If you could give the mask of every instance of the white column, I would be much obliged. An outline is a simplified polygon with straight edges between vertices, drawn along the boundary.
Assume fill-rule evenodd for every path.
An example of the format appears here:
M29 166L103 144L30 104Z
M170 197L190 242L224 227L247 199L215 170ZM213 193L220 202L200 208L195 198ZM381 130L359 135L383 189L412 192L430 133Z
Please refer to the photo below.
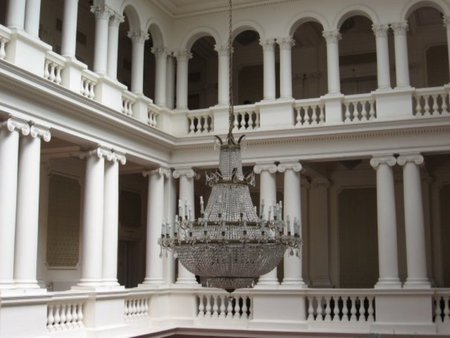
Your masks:
M82 241L81 264L81 278L78 285L84 287L99 286L102 282L102 276L103 272L102 268L103 246L102 248L103 236L104 202L104 177L105 159L111 152L102 148L98 148L86 154L86 167L84 189L82 225Z
M337 31L323 31L322 35L326 39L327 47L327 63L328 85L328 94L340 94L340 80L339 57L339 41L341 38L341 34Z
M24 25L25 29L26 32L34 37L38 37L39 35L40 14L41 4L41 0L27 0L26 4L25 17L25 21Z
M179 198L182 204L186 204L188 209L191 210L191 214L193 218L195 218L194 199L194 179L196 175L193 169L187 168L173 170L173 178L179 178ZM178 273L177 284L197 284L194 274L189 271L179 262L178 265Z
M277 39L279 45L280 51L280 97L284 99L291 99L292 97L292 48L295 44L295 41L290 37L285 38L281 38Z
M108 25L109 19L111 15L111 10L105 6L100 5L98 6L92 6L91 10L95 15L96 20L95 31L95 38L94 61L94 68L93 70L99 74L105 74L107 69L108 35Z
M223 46L215 45L215 49L218 54L218 105L223 106L228 106L229 102L229 80L230 82L229 73L229 51L228 46Z
M163 275L163 262L161 254L160 255L161 249L158 240L160 238L164 213L164 176L170 175L170 170L162 168L143 173L148 177L147 227L146 266L146 275L143 284L150 285L158 285L163 284L164 280Z
M192 55L191 53L185 50L178 53L176 57L177 59L177 71L176 100L177 104L176 108L179 110L186 110L188 107L187 103L188 93L188 62Z
M394 32L395 55L396 77L396 88L406 88L410 87L409 65L408 54L407 40L408 22L392 23L391 26Z
M450 16L445 16L443 21L445 28L446 26L447 36L447 45L449 65L449 70L450 68Z
M390 70L389 54L388 41L388 34L389 24L375 25L375 23L372 27L376 40L377 64L377 71L378 89L391 89Z
M256 174L260 174L260 204L259 209L260 211L264 203L263 212L263 218L267 220L269 216L269 207L274 205L276 202L276 178L277 166L272 163L263 163L254 165L254 171ZM271 286L279 284L277 276L277 268L274 268L273 270L259 278L258 285L271 285Z
M132 41L132 61L131 84L131 91L136 94L143 94L143 85L144 63L144 48L145 42L149 37L148 33L141 31L137 32L129 31L128 36Z
M23 29L24 27L25 16L26 0L9 0L7 6L6 25L10 28Z
M118 53L119 33L119 29L120 23L124 22L124 16L115 13L111 17L109 21L108 36L108 51L107 70L107 74L110 78L115 79L117 78L117 67Z
M166 107L166 96L167 64L167 57L168 53L167 49L163 48L152 48L152 52L154 53L155 57L156 72L155 75L155 103L162 107Z
M175 59L173 55L169 55L167 59L166 74L167 78L166 81L166 104L167 108L172 109L174 108L175 98Z
M301 203L301 189L300 172L303 168L299 162L289 162L287 163L282 163L278 165L278 171L284 174L284 213L283 217L285 222L289 221L290 226L298 222L300 225L300 236L302 236L302 226ZM284 255L284 276L282 284L286 286L306 287L302 277L302 265L301 256L291 255L289 248Z
M275 63L274 39L267 39L263 41L260 41L260 45L262 46L263 50L263 56L264 94L264 100L274 100L276 97L276 86Z
M78 0L65 0L64 3L63 26L62 28L61 55L72 58L75 58L76 52L76 39L77 29L78 7Z
M46 142L49 142L51 137L49 130L43 127L34 125L30 129L30 136L21 138L20 142L18 180L17 199L16 227L15 246L14 269L14 278L16 287L25 288L38 288L37 277L37 263L39 216L39 194L40 172L41 138Z
M376 169L377 199L378 242L379 279L374 288L400 288L401 284L399 279L398 262L397 231L395 193L393 167L396 163L396 159L392 156L384 156L382 157L375 157L371 159L370 163L373 168Z
M406 239L407 273L407 277L404 288L429 288L430 284L427 273L425 241L425 232L423 208L421 182L419 165L423 164L424 160L422 155L418 154L407 154L397 157L397 163L403 167L404 211Z
M174 225L174 221L176 213L176 182L171 173L170 175L165 177L164 188L164 213L166 221L170 223L172 228ZM163 256L163 260L165 271L164 270L165 279L167 284L171 284L175 283L175 260L173 252L167 250Z
M18 162L19 140L20 133L25 136L29 134L30 130L29 125L24 121L15 118L11 118L0 124L0 222L0 289L13 287L14 269L14 253L15 233L17 184L18 178Z
M106 158L105 166L104 187L103 225L103 247L102 274L103 284L109 286L118 286L117 277L118 242L119 224L118 218L119 214L119 164L125 165L126 159L124 155L116 152L111 152Z

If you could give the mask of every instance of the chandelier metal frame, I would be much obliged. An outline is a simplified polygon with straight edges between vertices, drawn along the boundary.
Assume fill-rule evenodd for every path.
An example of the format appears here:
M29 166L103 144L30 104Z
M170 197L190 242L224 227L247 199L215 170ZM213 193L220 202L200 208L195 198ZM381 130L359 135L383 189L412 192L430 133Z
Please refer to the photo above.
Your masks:
M269 201L268 206L262 199L259 216L252 202L249 189L255 184L254 172L243 176L241 157L241 144L244 134L236 141L232 133L234 117L232 76L232 0L229 0L229 34L228 41L229 63L229 129L225 141L215 135L220 145L219 170L206 175L206 182L211 188L211 193L205 209L203 197L200 197L200 217L194 220L192 208L180 200L178 211L173 223L163 221L161 237L158 241L162 249L172 251L186 269L199 277L202 284L207 287L218 287L230 292L240 288L253 287L259 277L271 271L279 264L288 248L291 254L299 256L302 243L300 232L300 220L283 220L282 202Z

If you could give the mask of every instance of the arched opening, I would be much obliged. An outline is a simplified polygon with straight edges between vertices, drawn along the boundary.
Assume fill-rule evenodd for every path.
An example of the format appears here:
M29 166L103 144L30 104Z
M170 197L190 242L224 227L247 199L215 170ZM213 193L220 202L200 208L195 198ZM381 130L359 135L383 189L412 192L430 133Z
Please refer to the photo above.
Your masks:
M259 44L260 35L255 30L245 30L237 35L233 41L233 100L235 104L251 104L263 100L263 56L261 47Z
M129 17L125 12L124 18L124 22L120 24L119 29L118 57L117 80L121 83L127 86L130 91L131 85L132 59L132 40L128 36L130 29Z
M323 27L319 23L310 21L302 24L293 32L293 37L295 44L292 50L292 64L293 86L293 97L297 99L312 98L319 97L327 93L327 70L326 47L325 39L322 36Z
M0 4L0 24L6 26L6 20L7 2L9 1L1 1Z
M42 0L41 5L40 17L39 34L39 38L44 42L52 46L54 52L59 53L61 51L63 19L64 2L56 0Z
M91 11L91 0L79 0L78 5L78 13L76 45L76 58L87 65L89 69L93 69L94 58L95 42L95 15Z
M218 101L217 97L218 89L218 58L217 53L214 49L215 41L213 37L209 36L204 36L195 41L191 48L192 58L189 62L188 85L188 105L189 109L197 109L206 108L215 105Z
M339 60L340 70L341 92L346 95L365 93L369 93L377 88L377 58L375 37L372 28L372 22L367 17L358 15L347 18L340 27L340 32L343 38L339 43Z
M416 88L440 86L449 83L449 65L446 30L442 23L443 14L437 9L430 7L422 7L413 11L407 18L409 26L408 43L408 51L411 86Z
M144 83L143 91L144 95L154 100L155 96L155 76L156 72L155 55L153 49L155 46L154 42L153 37L150 32L149 39L145 41L144 50L144 74L143 85Z

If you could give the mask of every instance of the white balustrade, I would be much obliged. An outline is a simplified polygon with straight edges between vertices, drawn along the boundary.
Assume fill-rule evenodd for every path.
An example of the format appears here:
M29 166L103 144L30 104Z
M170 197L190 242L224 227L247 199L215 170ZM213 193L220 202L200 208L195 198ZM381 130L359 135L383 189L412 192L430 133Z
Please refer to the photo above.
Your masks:
M88 70L84 71L83 72L81 78L81 88L80 93L81 95L91 99L95 99L95 88L97 84L98 78L98 76L94 73Z
M52 302L48 304L47 309L47 329L50 331L62 331L75 329L84 327L84 301L70 300L64 301L60 301Z
M52 82L57 84L61 84L62 80L62 73L65 67L65 59L61 56L49 50L46 55L44 66L44 78Z
M449 115L450 95L449 91L444 88L446 87L435 87L429 88L416 89L413 98L414 116L425 117L445 115Z
M126 91L125 91L122 96L122 107L121 111L124 115L129 116L133 116L133 107L135 102L135 98Z
M234 319L245 319L247 320L252 318L252 297L245 295L240 295L216 294L206 293L197 295L197 318L211 318Z
M321 125L326 122L325 115L325 106L323 102L319 99L307 99L295 101L294 109L294 126L310 126Z
M433 309L434 313L433 314L433 320L438 324L444 323L450 326L450 289L444 289L436 292L434 296Z
M147 318L149 315L149 307L150 299L148 295L143 296L136 296L125 299L124 315L126 320L130 320Z
M157 106L155 105L149 105L147 110L148 120L148 124L150 127L157 128L158 124L158 118L160 114Z
M207 109L202 110L198 110L192 111L187 114L188 124L188 134L203 134L212 132L214 130L213 121L213 114Z
M234 129L237 130L257 130L260 126L260 114L255 106L244 105L246 106L238 106L234 107L233 121Z
M6 55L6 46L10 39L10 35L9 30L5 27L1 25L0 26L0 59L5 59Z
M343 122L345 123L370 121L376 119L376 110L375 99L369 94L358 94L356 95L349 95L344 97L343 104Z
M375 295L368 293L360 293L332 290L309 290L307 296L307 320L311 322L373 322L375 318Z

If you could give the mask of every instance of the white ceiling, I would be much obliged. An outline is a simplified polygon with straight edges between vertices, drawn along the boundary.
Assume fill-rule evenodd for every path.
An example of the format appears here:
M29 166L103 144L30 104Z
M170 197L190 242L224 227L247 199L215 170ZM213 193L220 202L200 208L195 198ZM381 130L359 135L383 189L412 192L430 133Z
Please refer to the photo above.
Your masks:
M159 7L172 16L178 17L194 15L213 12L222 11L228 8L229 0L148 0L154 2ZM233 8L236 9L248 7L257 6L273 3L287 1L285 0L233 0Z

